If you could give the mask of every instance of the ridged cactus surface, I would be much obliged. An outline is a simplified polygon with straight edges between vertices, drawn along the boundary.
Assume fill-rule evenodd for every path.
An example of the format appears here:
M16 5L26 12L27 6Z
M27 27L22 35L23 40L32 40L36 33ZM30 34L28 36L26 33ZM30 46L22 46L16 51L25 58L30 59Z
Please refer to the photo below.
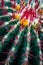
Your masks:
M0 65L43 65L43 0L0 0Z

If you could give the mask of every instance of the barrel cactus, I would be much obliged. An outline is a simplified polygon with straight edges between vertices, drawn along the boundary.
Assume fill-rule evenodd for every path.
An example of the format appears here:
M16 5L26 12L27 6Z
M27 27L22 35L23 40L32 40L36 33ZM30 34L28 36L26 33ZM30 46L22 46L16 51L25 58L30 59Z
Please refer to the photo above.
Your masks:
M41 0L0 0L0 65L43 65L43 5L42 7L43 3L43 0L39 1Z

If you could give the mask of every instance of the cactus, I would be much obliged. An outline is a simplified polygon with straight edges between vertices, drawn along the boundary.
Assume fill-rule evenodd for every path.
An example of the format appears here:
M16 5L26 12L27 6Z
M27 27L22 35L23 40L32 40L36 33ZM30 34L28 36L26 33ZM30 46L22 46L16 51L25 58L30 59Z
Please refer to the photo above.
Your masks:
M0 65L43 65L43 27L42 18L41 18L43 14L43 13L39 12L39 10L42 10L43 12L42 8L43 9L41 5L40 7L40 4L41 2L37 0L33 1L34 0L27 0L29 1L25 0L1 0L0 3L1 3L0 10ZM38 9L39 6L40 9ZM34 4L35 3L37 4Z

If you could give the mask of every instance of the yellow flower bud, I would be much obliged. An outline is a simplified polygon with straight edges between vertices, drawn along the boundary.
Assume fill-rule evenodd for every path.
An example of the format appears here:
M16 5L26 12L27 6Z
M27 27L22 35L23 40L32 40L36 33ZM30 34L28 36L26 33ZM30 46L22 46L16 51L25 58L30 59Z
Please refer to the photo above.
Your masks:
M15 9L19 11L20 9L20 5L18 5L20 4L16 5Z
M34 24L34 29L36 29L40 27L40 24L38 23L36 24Z
M15 18L17 21L20 17L20 15L19 14L15 14Z
M28 24L28 20L24 18L20 20L20 24L23 26L27 26Z

